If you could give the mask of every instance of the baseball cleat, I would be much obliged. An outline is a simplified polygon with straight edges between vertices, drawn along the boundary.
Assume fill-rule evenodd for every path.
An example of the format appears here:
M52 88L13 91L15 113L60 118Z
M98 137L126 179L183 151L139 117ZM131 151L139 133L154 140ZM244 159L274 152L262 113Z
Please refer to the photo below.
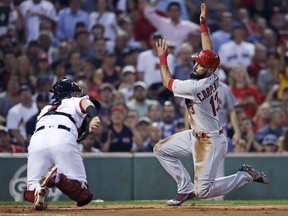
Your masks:
M53 166L49 168L48 172L43 176L41 178L39 184L40 182L40 187L46 187L44 186L51 187L55 186L55 183L53 179L56 175L57 171L57 168L54 164Z
M172 199L167 201L167 205L172 206L178 206L185 202L186 201L194 198L195 196L194 192L190 192L192 193L184 194L180 194L178 193L175 198Z
M40 187L40 188L35 197L34 202L34 209L36 210L43 211L41 210L46 210L47 208L47 200L49 193L49 189L46 187Z
M269 178L263 173L265 172L261 172L254 169L253 166L252 166L248 164L243 164L241 168L239 168L239 171L243 171L249 173L252 177L254 182L260 182L258 183L268 184L269 182Z

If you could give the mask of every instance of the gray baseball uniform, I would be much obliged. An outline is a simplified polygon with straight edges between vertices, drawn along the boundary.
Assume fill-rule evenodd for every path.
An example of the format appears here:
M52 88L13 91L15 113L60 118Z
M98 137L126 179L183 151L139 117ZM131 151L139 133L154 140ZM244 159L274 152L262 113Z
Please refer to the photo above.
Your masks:
M240 171L233 175L228 176L215 179L217 171L227 152L227 141L220 124L218 115L219 107L219 97L218 93L219 79L215 71L210 77L198 80L187 80L183 81L177 80L172 80L172 90L175 96L185 98L188 111L190 118L190 124L192 129L183 132L177 133L161 141L155 146L154 151L157 158L165 169L174 179L177 183L178 193L182 194L186 194L194 191L197 196L202 199L214 197L226 194L232 190L248 183L252 183L253 180L250 174ZM179 159L184 157L193 157L195 175L193 184L187 171Z

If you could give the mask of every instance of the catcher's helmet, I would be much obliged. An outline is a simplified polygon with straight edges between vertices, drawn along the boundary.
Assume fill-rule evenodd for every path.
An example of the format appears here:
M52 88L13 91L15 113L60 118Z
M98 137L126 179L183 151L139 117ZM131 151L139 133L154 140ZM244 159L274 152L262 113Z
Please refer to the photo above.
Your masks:
M220 59L218 54L213 50L203 50L196 55L192 55L192 59L201 65L205 67L211 68L215 68L215 69L219 66L220 62Z
M62 78L55 83L50 91L51 92L55 94L51 97L54 99L62 99L70 95L71 93L76 92L81 92L82 89L80 88L78 84L67 78Z

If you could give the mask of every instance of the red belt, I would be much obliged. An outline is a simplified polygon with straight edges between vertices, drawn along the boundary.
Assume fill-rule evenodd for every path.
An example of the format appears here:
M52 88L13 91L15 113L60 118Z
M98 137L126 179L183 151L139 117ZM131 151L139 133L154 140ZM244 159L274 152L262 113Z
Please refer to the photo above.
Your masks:
M201 138L209 138L209 133L200 132L192 131L193 136L198 139ZM218 131L219 135L223 133L223 129L221 129Z

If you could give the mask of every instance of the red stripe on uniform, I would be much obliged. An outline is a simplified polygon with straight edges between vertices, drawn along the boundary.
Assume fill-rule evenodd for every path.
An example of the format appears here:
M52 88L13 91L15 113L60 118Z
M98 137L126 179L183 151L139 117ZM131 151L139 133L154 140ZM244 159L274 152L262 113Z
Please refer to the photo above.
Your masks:
M86 98L82 98L84 99L81 99L80 104L80 108L81 112L85 114L86 112L82 105L82 101Z
M175 79L169 79L168 84L168 88L172 93L172 87L174 80Z

